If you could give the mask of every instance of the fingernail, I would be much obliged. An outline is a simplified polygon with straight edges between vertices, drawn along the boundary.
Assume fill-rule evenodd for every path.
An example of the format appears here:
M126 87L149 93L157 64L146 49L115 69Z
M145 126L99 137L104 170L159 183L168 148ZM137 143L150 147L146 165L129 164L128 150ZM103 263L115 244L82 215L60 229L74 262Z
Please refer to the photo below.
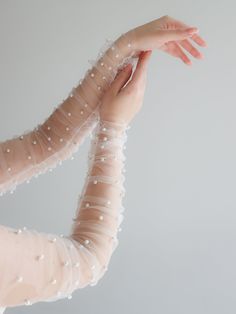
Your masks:
M199 32L198 28L194 27L190 27L192 28L187 28L186 31L187 33L191 34Z

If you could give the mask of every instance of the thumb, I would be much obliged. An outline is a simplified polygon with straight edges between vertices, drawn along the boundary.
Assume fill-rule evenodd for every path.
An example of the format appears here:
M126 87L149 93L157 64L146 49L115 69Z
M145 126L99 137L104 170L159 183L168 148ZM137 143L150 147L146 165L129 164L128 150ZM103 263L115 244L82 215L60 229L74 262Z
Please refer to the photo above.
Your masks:
M165 41L180 40L187 38L198 32L198 28L194 27L190 27L190 28L179 29L173 30L163 30L161 36L163 36L163 39L165 39Z
M110 88L114 94L117 94L120 90L126 83L129 79L132 73L132 66L131 64L127 64L123 69L118 72L113 81L110 85Z

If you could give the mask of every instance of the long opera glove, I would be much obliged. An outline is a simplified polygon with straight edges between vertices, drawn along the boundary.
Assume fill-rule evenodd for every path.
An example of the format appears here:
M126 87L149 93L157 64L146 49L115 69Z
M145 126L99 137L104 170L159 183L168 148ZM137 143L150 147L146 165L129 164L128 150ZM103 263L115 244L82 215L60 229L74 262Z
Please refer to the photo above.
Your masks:
M53 301L63 298L71 299L74 291L89 285L94 286L104 275L107 270L113 252L118 244L118 234L123 217L124 208L122 202L125 191L124 185L125 159L124 151L127 138L127 130L131 126L100 120L92 132L91 146L88 157L88 171L72 224L69 236L50 234L24 228L18 229L2 225L0 227L0 308L3 310L9 307L24 305L30 305L42 301Z
M137 60L134 56L134 51L132 43L134 39L131 31L120 36L116 41L109 40L108 39L95 61L91 61L92 67L85 74L77 86L73 88L66 99L59 105L55 109L47 119L32 130L28 130L19 136L15 136L11 139L0 142L0 196L8 192L13 193L17 186L25 181L29 184L31 177L37 177L41 174L53 169L64 160L71 158L94 128L98 121L98 111L102 97L117 73L117 71L129 62L134 64Z

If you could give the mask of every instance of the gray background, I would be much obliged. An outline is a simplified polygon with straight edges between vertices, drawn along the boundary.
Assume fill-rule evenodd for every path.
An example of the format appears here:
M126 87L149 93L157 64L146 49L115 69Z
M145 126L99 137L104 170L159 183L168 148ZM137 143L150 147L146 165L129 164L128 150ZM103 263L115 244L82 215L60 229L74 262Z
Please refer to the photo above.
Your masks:
M235 313L236 309L236 233L235 192L236 174L235 73L235 1L172 1L168 0L152 1L104 1L29 0L13 1L0 1L0 37L1 41L0 58L0 106L1 140L10 138L32 128L48 116L79 80L89 66L88 59L94 59L107 38L114 39L122 32L167 14L199 28L202 36L208 43L208 48L199 48L205 55L204 61L191 58L193 62L192 68L187 66L179 60L159 51L154 51L148 69L148 83L142 110L132 123L128 138L126 154L126 194L123 203L126 209L118 249L114 252L108 271L98 285L75 291L71 300L65 299L50 303L41 302L32 306L7 309L6 313L81 313L85 314L124 313L134 314L145 313L178 314ZM87 169L87 155L90 143L89 137L72 160L65 161L61 167L18 187L16 191L0 198L1 223L9 226L33 228L40 231L60 233L68 233Z

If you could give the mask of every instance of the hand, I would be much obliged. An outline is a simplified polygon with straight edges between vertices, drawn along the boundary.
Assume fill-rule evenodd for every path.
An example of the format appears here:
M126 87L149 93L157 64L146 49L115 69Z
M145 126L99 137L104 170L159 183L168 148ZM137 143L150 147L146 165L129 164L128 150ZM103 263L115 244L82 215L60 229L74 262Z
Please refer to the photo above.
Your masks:
M184 53L183 48L187 51L194 57L198 59L203 59L203 54L199 52L197 48L193 46L190 40L194 41L197 44L202 47L206 47L207 43L198 35L198 28L187 25L182 22L171 17L166 15L152 21L143 25L137 27L131 30L124 34L125 37L126 35L133 40L133 44L136 55L140 54L140 51L147 50L159 49L175 57L179 58L186 64L191 65L192 63L188 56Z
M100 119L102 120L124 124L128 125L140 109L142 105L145 88L146 84L147 68L148 61L151 55L152 51L146 51L141 53L140 53L136 68L133 74L132 79L128 82L132 73L132 67L131 63L126 66L118 73L108 89L103 96L100 108L99 107Z

